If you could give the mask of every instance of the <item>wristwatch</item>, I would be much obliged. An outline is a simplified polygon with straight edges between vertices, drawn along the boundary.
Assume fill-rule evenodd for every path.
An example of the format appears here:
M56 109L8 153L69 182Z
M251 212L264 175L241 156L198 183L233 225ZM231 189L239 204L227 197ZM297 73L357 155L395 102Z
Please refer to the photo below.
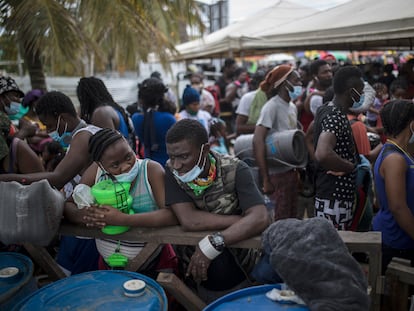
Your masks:
M211 235L209 235L209 240L212 245L217 251L221 252L223 251L225 246L224 239L224 238L220 232L216 232Z

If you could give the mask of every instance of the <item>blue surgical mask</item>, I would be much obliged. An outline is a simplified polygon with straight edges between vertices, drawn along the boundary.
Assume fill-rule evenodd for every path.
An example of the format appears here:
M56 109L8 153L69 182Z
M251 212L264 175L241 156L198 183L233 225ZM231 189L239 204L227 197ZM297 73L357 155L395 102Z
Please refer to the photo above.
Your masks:
M200 162L201 160L202 154L204 147L204 143L201 148L200 155L196 165L189 171L186 173L182 175L178 175L180 174L175 170L173 170L173 174L181 181L185 183L191 182L192 181L196 179L203 171L205 166L206 160L206 158L204 158L204 161L202 167L199 167Z
M5 111L9 116L17 114L20 111L21 103L15 102L10 102L10 107L6 106L4 107L5 109Z
M128 172L117 175L114 175L118 182L133 182L137 176L139 171L139 165L137 159L132 167Z
M69 146L72 138L72 134L71 132L67 132L67 124L66 122L65 129L62 135L60 135L58 131L60 123L61 117L59 116L57 125L56 129L48 134L53 140L59 142L61 146L65 149L67 149Z
M302 86L297 86L292 85L289 81L287 81L293 89L293 91L290 91L289 88L286 88L289 94L291 100L294 100L298 98L302 93Z
M361 107L364 103L365 99L365 94L361 94L354 88L352 89L358 94L360 98L359 101L356 101L351 95L352 101L353 99L353 104L351 108L353 109L357 109Z

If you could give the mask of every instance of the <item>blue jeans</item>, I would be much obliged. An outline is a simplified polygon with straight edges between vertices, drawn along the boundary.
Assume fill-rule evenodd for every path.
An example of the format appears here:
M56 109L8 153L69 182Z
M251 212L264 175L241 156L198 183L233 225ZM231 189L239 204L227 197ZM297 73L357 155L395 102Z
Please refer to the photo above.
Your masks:
M283 281L276 271L273 268L270 263L270 255L265 253L264 253L257 264L255 266L251 274L255 281L265 284L270 284L283 283Z

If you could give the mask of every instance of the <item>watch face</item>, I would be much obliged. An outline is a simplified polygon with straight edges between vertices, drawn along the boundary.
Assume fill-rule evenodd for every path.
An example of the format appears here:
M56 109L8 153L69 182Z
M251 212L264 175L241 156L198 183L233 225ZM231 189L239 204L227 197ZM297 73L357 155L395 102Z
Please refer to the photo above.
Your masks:
M224 244L224 239L222 235L217 233L214 234L210 236L210 241L212 245L213 245L216 250L221 251L223 250L225 245Z

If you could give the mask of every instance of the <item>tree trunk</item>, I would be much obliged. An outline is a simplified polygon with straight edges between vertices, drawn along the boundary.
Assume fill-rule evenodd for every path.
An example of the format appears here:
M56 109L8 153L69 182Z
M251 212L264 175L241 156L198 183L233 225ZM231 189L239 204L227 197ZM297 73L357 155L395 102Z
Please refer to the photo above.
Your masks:
M27 70L28 70L31 82L32 89L41 89L47 91L46 81L43 69L43 65L40 57L40 53L38 51L34 51L30 48L27 48L23 43L22 48Z

